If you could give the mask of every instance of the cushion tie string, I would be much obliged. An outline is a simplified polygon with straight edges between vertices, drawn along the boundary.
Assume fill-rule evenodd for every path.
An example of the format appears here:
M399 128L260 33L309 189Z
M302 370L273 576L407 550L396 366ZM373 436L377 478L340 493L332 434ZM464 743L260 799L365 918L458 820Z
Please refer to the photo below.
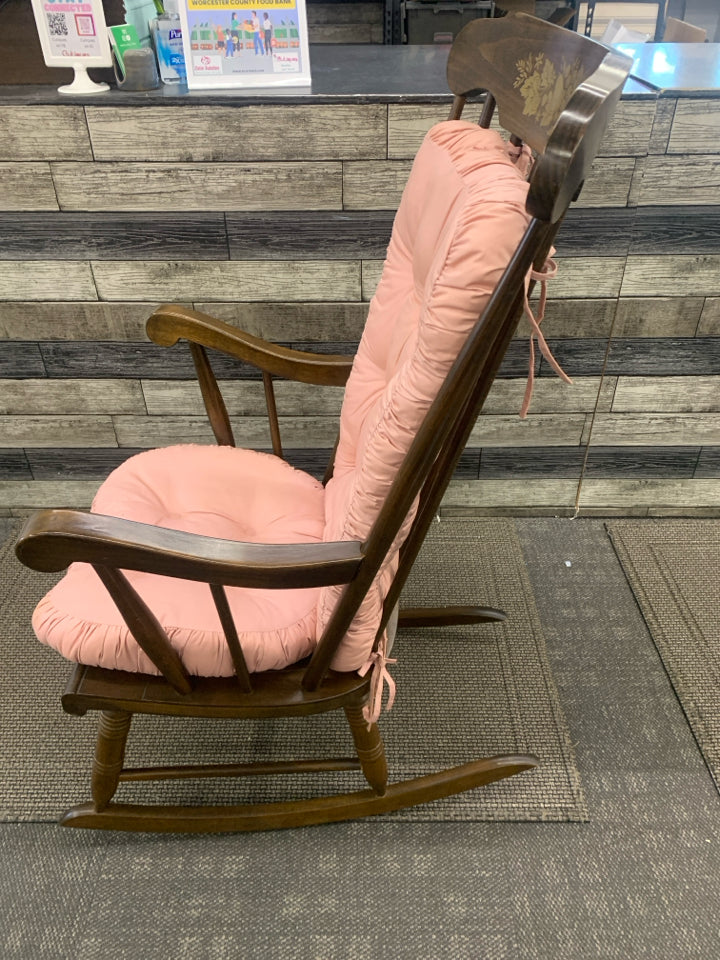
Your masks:
M540 323L544 319L547 295L547 281L555 277L558 269L557 264L552 258L547 258L542 271L530 270L529 279L540 282L540 295L537 313L537 317L533 314L526 291L524 301L524 312L531 326L529 372L525 393L520 412L520 418L524 419L527 414L532 396L534 384L535 339L536 337L542 354L556 374L566 383L571 384L572 380L562 369L554 357L540 329Z
M357 672L362 678L372 669L369 698L363 709L363 715L369 728L378 721L382 708L383 685L387 682L388 690L388 698L385 711L390 711L394 702L396 691L396 683L387 668L387 664L395 664L398 660L389 658L386 655L387 635L384 633L377 650L372 651L367 662Z

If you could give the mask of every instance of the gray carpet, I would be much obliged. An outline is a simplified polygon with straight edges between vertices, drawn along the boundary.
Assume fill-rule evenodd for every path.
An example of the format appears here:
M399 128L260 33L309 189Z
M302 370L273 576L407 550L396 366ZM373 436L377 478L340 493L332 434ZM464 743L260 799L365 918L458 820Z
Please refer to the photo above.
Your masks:
M601 521L530 519L517 522L552 667L576 751L591 818L587 823L379 823L372 821L255 835L205 837L135 836L63 830L51 824L0 824L0 901L4 909L0 933L2 960L313 960L548 960L713 960L720 955L717 906L720 901L720 801Z
M684 711L716 784L720 788L720 520L653 520L608 522L607 527L624 570Z
M406 594L406 603L482 601L508 611L507 624L400 633L394 651L398 696L393 711L383 716L381 726L386 739L391 780L403 779L478 757L506 753L534 753L541 761L539 769L453 798L387 816L390 820L584 820L587 815L564 719L547 662L545 646L519 543L511 520L449 521L434 525ZM0 774L0 818L7 821L52 821L71 803L86 801L96 719L64 716L58 699L70 668L54 652L43 647L30 635L30 616L35 603L55 578L27 571L14 558L11 538L0 553L0 619L6 639L0 650L0 667L9 691L3 702L2 750L6 762ZM353 753L344 718L327 715L294 722L290 720L237 722L138 717L132 725L127 757L127 765L219 761ZM277 778L121 785L117 799L222 803L282 799L316 792L358 789L363 783L358 773L320 777Z

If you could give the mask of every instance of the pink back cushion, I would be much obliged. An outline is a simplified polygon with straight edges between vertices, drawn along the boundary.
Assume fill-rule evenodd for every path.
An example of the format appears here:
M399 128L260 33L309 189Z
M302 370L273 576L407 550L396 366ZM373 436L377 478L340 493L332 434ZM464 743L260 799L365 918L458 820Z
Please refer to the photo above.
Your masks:
M345 393L334 474L326 489L324 540L366 539L414 436L452 364L506 268L529 221L525 206L528 184L508 156L506 145L499 134L463 121L450 121L436 125L427 135L417 155L395 221L387 257ZM336 670L355 670L365 663L373 646L385 597L397 568L397 552L414 517L413 509L397 535L394 546L331 664ZM322 590L318 602L318 631L323 631L342 589L334 587Z

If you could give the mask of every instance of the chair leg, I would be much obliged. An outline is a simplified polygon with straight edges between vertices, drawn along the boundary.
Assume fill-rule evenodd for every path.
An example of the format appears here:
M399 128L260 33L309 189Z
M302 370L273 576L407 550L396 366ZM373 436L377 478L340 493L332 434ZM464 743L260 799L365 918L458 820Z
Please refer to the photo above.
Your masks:
M132 714L125 711L101 711L92 771L91 790L95 810L101 812L107 807L117 788L123 765L125 750Z
M382 796L386 793L388 778L388 772L383 741L377 723L372 724L369 728L363 714L362 707L358 705L344 707L361 767L367 781L378 796Z

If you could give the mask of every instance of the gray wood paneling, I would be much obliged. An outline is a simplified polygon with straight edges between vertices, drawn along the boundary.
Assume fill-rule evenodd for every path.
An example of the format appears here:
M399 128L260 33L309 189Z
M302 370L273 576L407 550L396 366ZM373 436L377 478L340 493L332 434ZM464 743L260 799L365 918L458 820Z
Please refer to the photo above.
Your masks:
M469 508L473 510L480 510L491 507L506 507L515 508L519 505L536 508L541 507L555 508L560 505L572 506L575 497L577 482L573 480L552 479L548 480L536 480L529 484L526 479L516 480L453 480L449 486L442 503L441 516L459 515L452 512L454 508Z
M43 377L47 374L38 344L33 342L21 342L3 342L0 351L0 378L11 378Z
M599 157L614 156L628 157L646 155L655 119L655 101L627 100L619 102L599 148Z
M367 212L304 211L300 213L283 213L226 214L231 259L344 259L364 257L384 257L391 233L394 215L391 211Z
M720 138L720 105L716 99L686 99L678 99L674 115L667 150L669 154L720 154L719 142Z
M588 479L583 484L580 504L582 513L589 507L612 507L626 514L639 504L647 505L647 515L660 514L683 515L689 508L703 506L715 509L720 502L720 481L670 479L614 480Z
M482 447L559 446L571 446L580 443L586 419L584 414L540 414L530 415L523 421L517 416L496 416L483 414L479 418L472 432L469 445Z
M0 502L17 515L28 509L41 508L85 508L89 507L97 489L97 481L51 481L17 482L8 480L0 482Z
M57 210L59 207L48 163L26 163L0 162L0 210L11 211Z
M153 447L181 443L215 443L214 438L206 417L142 417L121 416L112 418L120 446L141 447ZM290 447L332 448L337 432L337 422L331 417L281 417L279 421L283 443ZM231 422L237 439L244 447L267 449L271 443L267 417L244 417Z
M614 337L653 338L668 336L677 338L694 337L705 299L701 297L597 299L578 300L572 299L555 299L551 296L548 300L542 328L547 338L595 338L608 337L615 312ZM523 335L529 334L529 328L523 319L519 332Z
M556 277L547 283L548 297L559 299L567 297L575 299L585 297L596 299L618 296L626 261L624 257L557 257L558 272ZM538 284L532 298L537 299L539 292Z
M279 380L275 385L275 390L278 412L284 416L319 416L338 417L344 390L338 387L322 387ZM142 386L148 413L154 416L179 415L202 416L205 410L198 383L189 381L143 381ZM231 381L221 381L220 385L228 412L232 416L244 416L261 417L267 415L263 386L260 381L248 381L240 383Z
M194 379L194 369L188 348L183 343L172 348L164 348L149 342L48 341L39 344L48 377L56 378L119 379L123 378L184 379ZM258 377L257 370L216 352L212 352L212 363L219 376L231 377Z
M624 297L618 301L617 316L614 333L618 337L668 337L677 338L694 337L704 301L702 297L632 298Z
M630 250L636 213L635 209L623 208L602 209L596 208L588 208L582 209L570 208L560 228L555 244L559 255L565 257L594 256L626 256Z
M668 412L687 413L720 412L720 368L716 376L650 377L619 377L612 407L612 412Z
M347 303L281 303L234 302L195 302L197 309L234 324L252 334L276 341L290 341L303 337L307 340L323 342L335 337L350 341L359 341L367 317L368 307L367 302Z
M701 205L717 205L720 194L720 156L665 156L650 156L638 162L638 168L632 190L633 202L640 206L647 205L667 206L672 205L688 206Z
M449 119L449 104L425 104L421 105L389 104L388 109L388 158L395 160L413 158L420 146L424 137L431 127L437 123ZM471 104L464 109L463 119L476 121L480 108Z
M142 414L147 413L140 384L138 380L97 380L75 379L53 380L46 377L42 379L10 380L0 380L0 415L54 415L88 413L97 414L111 414L115 413Z
M71 260L104 259L157 260L228 259L228 245L223 213L205 213L198 215L151 213L80 213L64 212L27 213L0 213L0 258L16 260L45 259Z
M0 449L0 480L31 480L32 476L27 458L23 449Z
M342 171L340 162L313 163L307 162L277 163L98 163L78 165L74 163L52 163L51 170L61 210L108 211L122 209L126 211L169 210L196 211L342 209Z
M593 445L685 446L692 445L702 446L720 444L720 415L715 413L701 414L649 414L641 415L600 413L596 418L593 430L592 441Z
M653 477L669 478L689 478L693 476L700 451L700 447L598 447L592 446L588 457L585 476L591 478ZM572 447L504 448L486 448L481 451L479 479L522 478L579 478L585 454L585 447Z
M699 479L704 478L720 478L720 446L707 446L702 449L697 464L695 473L695 477Z
M27 458L32 475L35 481L60 480L90 480L103 481L110 472L140 450L114 447L112 448L47 448L26 450Z
M679 339L669 338L613 338L606 371L608 375L651 376L714 376L720 369L720 339L711 338ZM607 342L603 339L550 340L549 344L557 360L571 376L591 376L600 373ZM540 376L555 376L543 357L540 369Z
M29 260L31 261L4 261L0 273L0 300L30 301L85 300L98 299L89 264L81 261Z
M536 379L534 386L530 414L586 412L593 411L600 387L600 377L577 378L571 385L557 378ZM521 408L526 386L526 379L499 379L493 385L483 409L483 414L517 414ZM615 386L615 378L609 377L604 381L599 402L599 409L610 410Z
M709 297L705 300L697 330L697 336L720 336L720 296L718 297Z
M361 159L381 158L386 155L386 106L382 104L356 104L286 105L280 104L244 105L237 99L231 107L216 106L98 107L86 107L95 160L103 161L152 161L192 163L199 161L228 162L271 161L275 166L279 161ZM227 192L243 198L248 186L241 177L226 180ZM243 204L228 204L229 209L243 209Z
M145 338L145 324L157 303L138 303L64 302L0 302L0 337L18 340L30 338L37 341L54 340L141 340Z
M394 210L398 207L412 164L408 161L363 161L343 163L343 210Z
M312 301L316 300L357 301L361 295L360 264L352 261L232 261L226 262L184 261L177 263L116 261L91 263L100 298L107 300L148 300L167 301L195 299L225 301L234 296L239 300L274 301Z
M666 296L716 296L720 291L720 255L695 254L666 256L628 256L620 292L621 296L649 297Z
M591 175L585 183L576 206L581 207L623 207L627 205L634 174L636 162L635 158L617 157L601 158L593 163Z
M635 220L632 230L632 240L631 253L662 255L714 254L720 247L720 206L697 208L669 207L638 207L635 211Z
M677 100L668 98L669 99L657 99L655 117L648 147L648 154L662 154L666 152Z
M109 416L30 416L0 416L0 447L109 447L117 445L116 436Z
M92 153L83 108L75 105L61 106L32 105L28 106L0 106L0 160L26 161L31 160L92 160Z

